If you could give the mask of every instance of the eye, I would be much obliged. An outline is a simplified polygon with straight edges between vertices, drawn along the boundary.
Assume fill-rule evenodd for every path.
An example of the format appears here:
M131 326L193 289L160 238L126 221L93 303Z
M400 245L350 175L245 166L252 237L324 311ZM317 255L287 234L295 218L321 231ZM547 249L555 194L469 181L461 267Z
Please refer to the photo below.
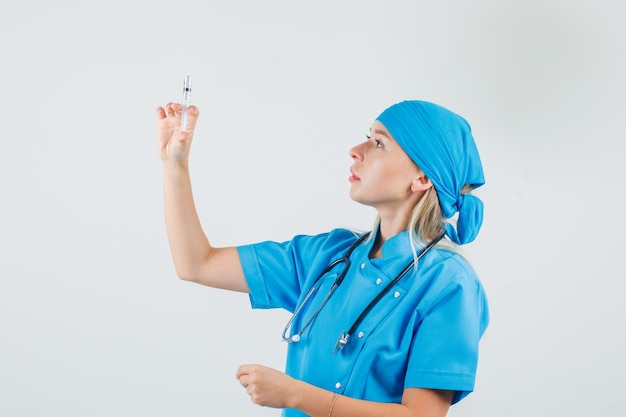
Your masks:
M368 141L373 141L373 142L377 148L381 148L383 147L383 143L379 140L375 138L371 139L373 138L368 134L366 134L366 137Z

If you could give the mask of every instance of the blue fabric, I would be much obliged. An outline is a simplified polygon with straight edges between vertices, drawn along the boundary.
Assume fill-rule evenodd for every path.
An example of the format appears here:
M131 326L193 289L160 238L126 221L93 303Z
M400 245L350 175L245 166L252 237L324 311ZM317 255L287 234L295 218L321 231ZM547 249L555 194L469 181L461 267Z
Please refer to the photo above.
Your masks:
M485 181L480 157L469 125L464 118L436 104L423 101L404 101L391 106L376 119L382 123L413 161L429 178L437 191L444 216L449 219L459 212L456 228L450 223L446 223L446 233L450 239L459 244L469 243L475 239L481 227L483 218L483 201L471 194L461 195L460 190L466 184L472 184L475 188L483 185Z
M344 281L327 303L309 328L303 332L300 342L288 346L286 372L293 377L334 392L356 398L375 401L400 403L405 387L455 390L454 402L458 402L473 390L478 357L479 340L487 327L489 315L485 293L475 273L462 257L449 251L434 248L421 259L417 270L409 273L372 309L343 350L333 355L334 346L340 333L347 330L366 306L413 258L408 233L404 232L386 241L382 249L383 258L368 259L373 241L367 241L355 249L351 257L352 265ZM289 242L264 242L237 248L250 290L250 299L253 308L283 308L291 312L299 305L321 271L334 260L342 256L356 239L355 234L342 228L316 236L297 236ZM303 314L294 322L294 330L299 330L318 306L344 264L340 264L323 278L321 288L303 308ZM286 409L283 416L304 416L299 410ZM281 322L277 335L283 330Z

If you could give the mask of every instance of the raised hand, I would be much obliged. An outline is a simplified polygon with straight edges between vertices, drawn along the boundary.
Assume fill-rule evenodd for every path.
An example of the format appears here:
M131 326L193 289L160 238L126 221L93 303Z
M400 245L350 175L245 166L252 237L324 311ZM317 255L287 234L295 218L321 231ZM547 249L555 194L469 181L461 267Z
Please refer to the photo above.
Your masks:
M188 157L193 136L197 120L199 116L199 109L195 106L190 106L187 110L188 118L186 131L181 131L181 117L182 105L178 103L169 103L164 107L158 107L156 112L157 116L157 149L161 159L164 161L168 160L179 161L186 161Z

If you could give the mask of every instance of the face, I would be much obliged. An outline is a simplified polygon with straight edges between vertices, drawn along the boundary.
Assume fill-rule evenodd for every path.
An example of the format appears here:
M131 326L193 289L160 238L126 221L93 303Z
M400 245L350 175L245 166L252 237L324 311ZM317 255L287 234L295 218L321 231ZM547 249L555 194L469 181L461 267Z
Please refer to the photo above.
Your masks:
M382 124L376 120L370 130L370 134L365 142L356 146L349 151L353 160L349 180L351 184L350 197L357 202L374 207L380 212L384 210L398 211L402 207L415 204L419 199L430 183L421 170L417 167Z

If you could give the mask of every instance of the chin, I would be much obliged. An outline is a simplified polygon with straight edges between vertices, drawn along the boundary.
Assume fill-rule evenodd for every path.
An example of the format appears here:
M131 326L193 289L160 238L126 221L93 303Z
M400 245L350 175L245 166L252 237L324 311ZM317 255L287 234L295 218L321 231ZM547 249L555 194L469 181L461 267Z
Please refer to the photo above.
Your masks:
M358 196L359 195L352 190L350 190L348 194L349 194L350 199L351 199L356 202L358 202L360 203Z
M372 205L368 200L361 198L357 195L355 195L352 193L349 194L350 199L357 203L362 204L360 205L370 206Z

